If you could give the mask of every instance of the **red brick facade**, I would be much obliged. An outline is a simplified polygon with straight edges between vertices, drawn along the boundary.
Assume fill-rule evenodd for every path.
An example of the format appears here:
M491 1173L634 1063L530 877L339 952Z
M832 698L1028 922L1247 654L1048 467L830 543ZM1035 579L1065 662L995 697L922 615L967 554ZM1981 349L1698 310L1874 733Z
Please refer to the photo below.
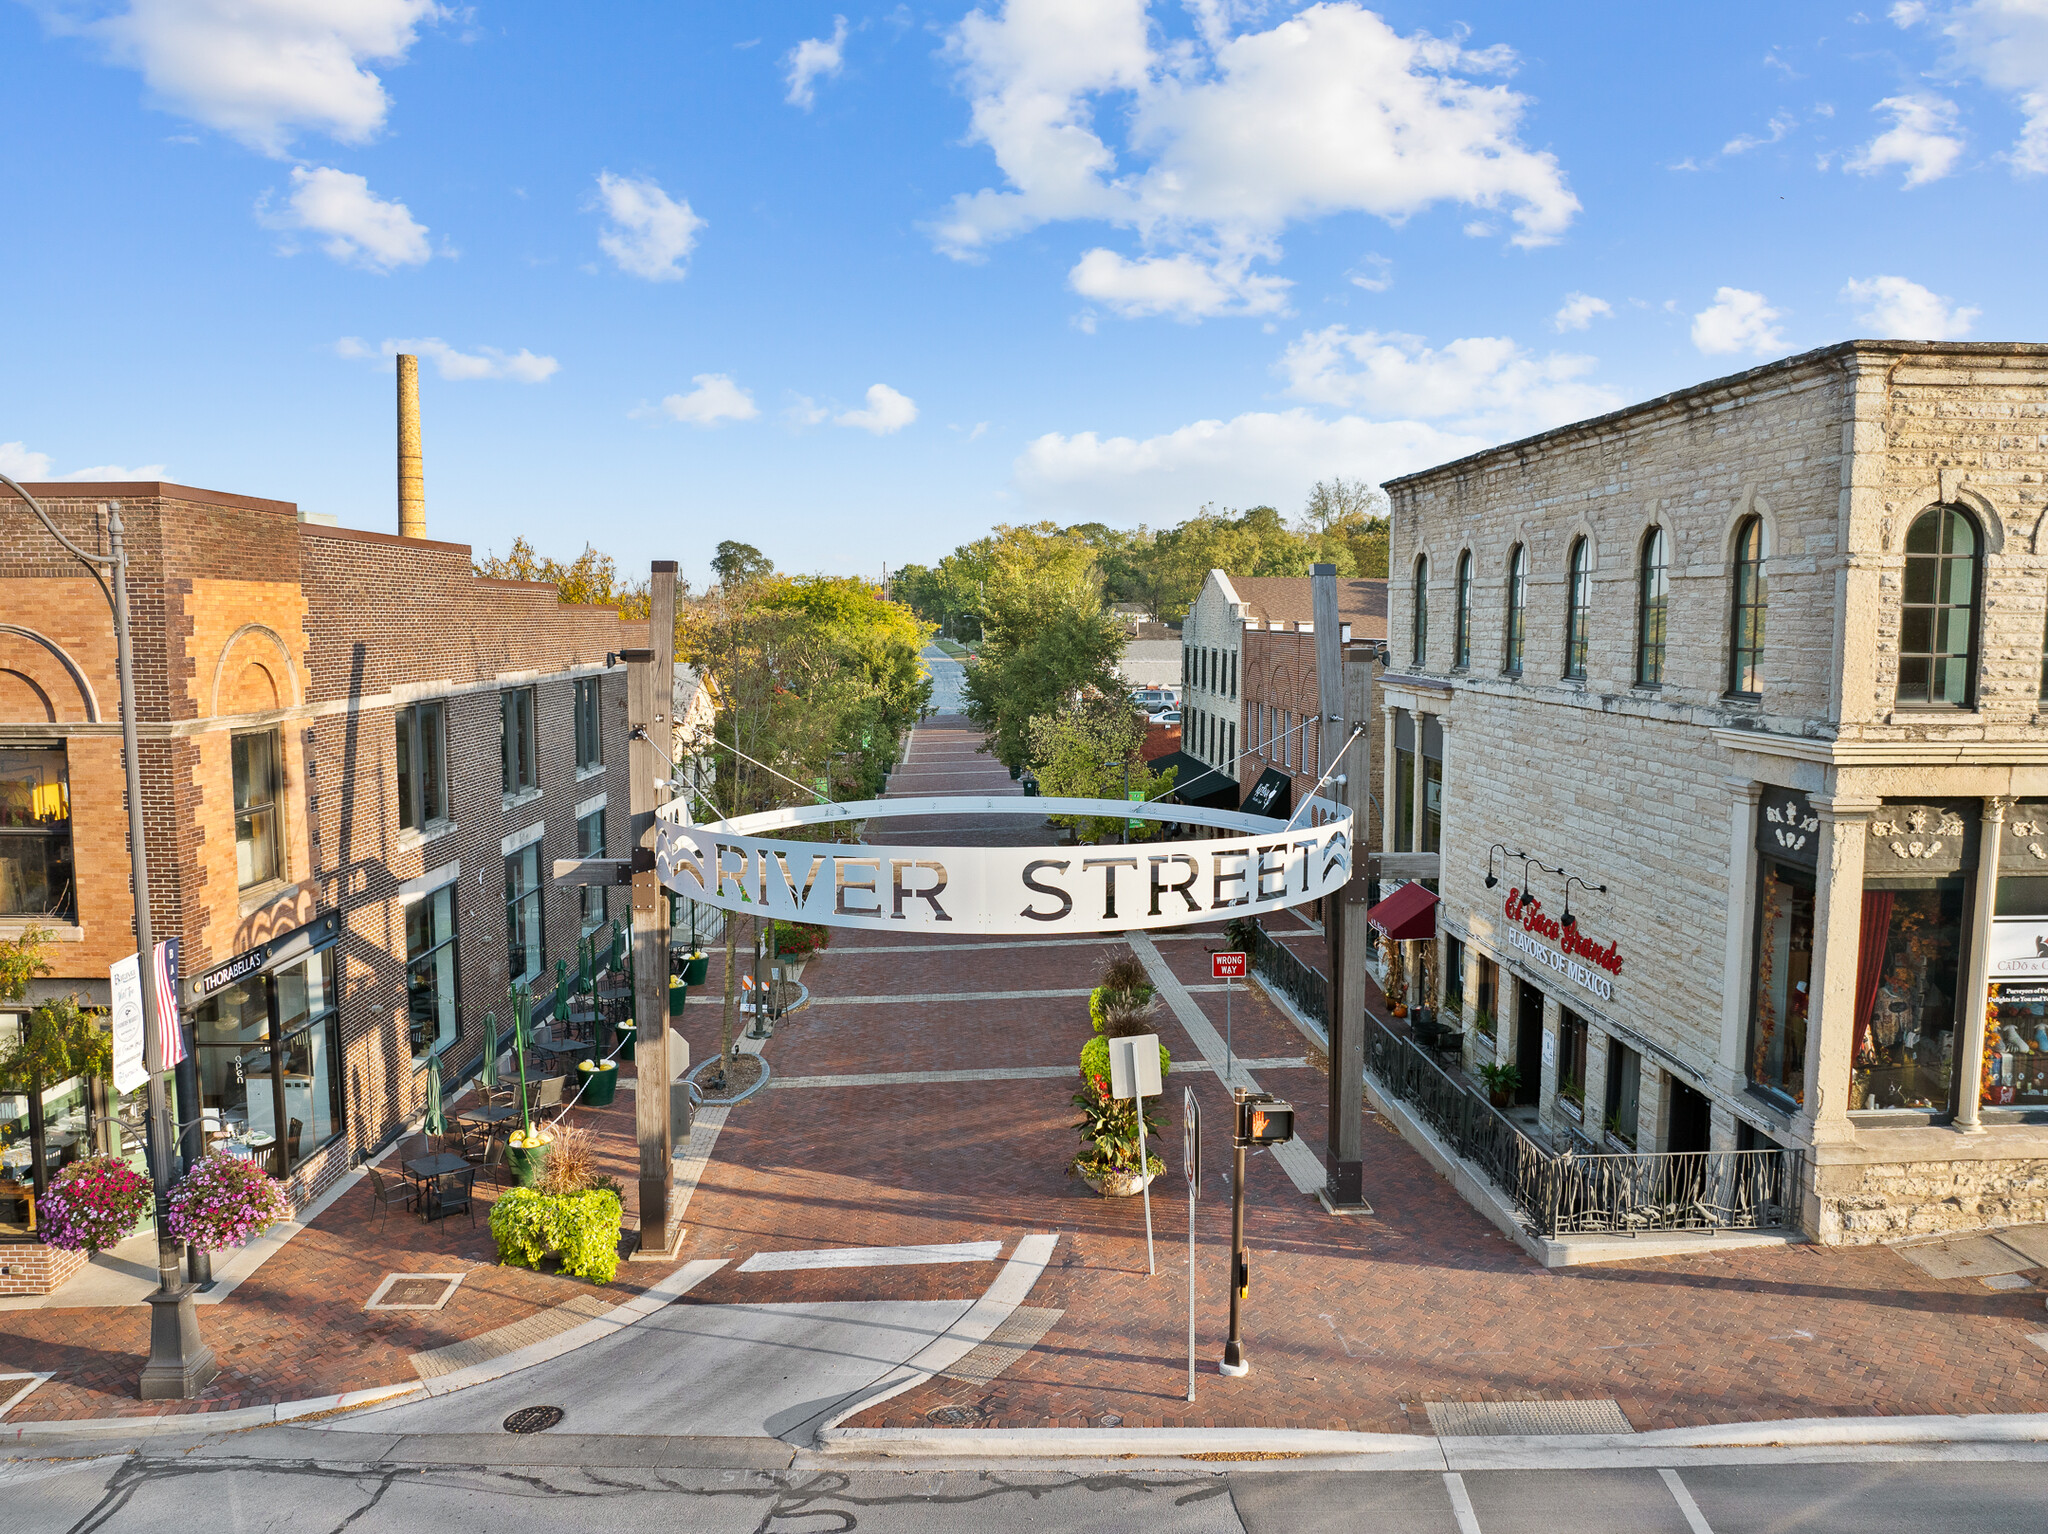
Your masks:
M606 656L645 638L607 609L561 606L552 586L477 579L467 547L300 522L291 504L150 483L30 486L68 536L87 547L106 548L102 504L118 498L125 518L154 921L159 937L178 935L186 978L332 911L341 915L336 971L342 1029L344 1134L294 1169L291 1193L302 1202L421 1112L424 1077L408 1046L402 884L456 864L460 1034L443 1059L458 1076L478 1060L485 1009L508 1020L504 839L539 824L547 964L574 956L580 894L544 883L550 862L576 854L576 808L603 795L607 851L626 847L624 675ZM117 679L109 609L97 586L10 496L0 523L0 745L66 747L78 919L57 932L51 987L103 1002L109 965L134 951ZM277 730L281 749L282 878L239 890L230 743L237 732ZM399 828L394 719L399 708L429 698L445 703L449 816L424 834ZM534 687L537 788L509 797L501 787L500 690ZM603 766L577 772L573 718L577 681L599 680ZM0 1247L0 1264L28 1263L19 1245ZM0 917L0 937L32 924Z

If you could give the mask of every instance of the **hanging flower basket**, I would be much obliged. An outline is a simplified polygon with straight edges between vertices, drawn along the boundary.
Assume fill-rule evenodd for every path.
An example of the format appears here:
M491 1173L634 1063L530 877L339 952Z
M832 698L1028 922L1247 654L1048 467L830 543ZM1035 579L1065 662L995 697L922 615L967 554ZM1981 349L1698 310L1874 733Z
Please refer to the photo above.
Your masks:
M614 1099L618 1078L616 1061L595 1062L584 1060L577 1066L581 1089L580 1100L584 1105L598 1107L611 1105Z
M202 1158L166 1198L170 1234L210 1252L241 1246L268 1227L291 1217L291 1205L282 1185L256 1163L217 1152Z
M102 1155L80 1160L64 1170L39 1202L39 1233L43 1242L62 1249L96 1254L113 1246L133 1232L141 1220L151 1212L153 1197L149 1179L117 1157Z

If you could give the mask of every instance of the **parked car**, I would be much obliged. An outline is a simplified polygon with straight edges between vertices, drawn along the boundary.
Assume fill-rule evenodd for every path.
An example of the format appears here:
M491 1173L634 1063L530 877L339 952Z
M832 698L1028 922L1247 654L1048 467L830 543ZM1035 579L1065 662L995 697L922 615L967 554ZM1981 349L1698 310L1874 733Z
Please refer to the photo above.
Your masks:
M1150 716L1151 722L1162 726L1179 725L1182 721L1182 714L1179 709L1173 708Z

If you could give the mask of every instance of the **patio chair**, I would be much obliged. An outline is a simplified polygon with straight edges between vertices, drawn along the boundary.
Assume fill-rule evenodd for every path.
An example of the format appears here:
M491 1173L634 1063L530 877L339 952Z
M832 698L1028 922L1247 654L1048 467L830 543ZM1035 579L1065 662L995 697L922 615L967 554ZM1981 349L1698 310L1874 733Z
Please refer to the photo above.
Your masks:
M473 1168L440 1179L435 1199L442 1218L459 1208L469 1215L470 1223L474 1226L473 1190L477 1171Z
M506 1163L507 1143L503 1137L493 1136L482 1161L476 1171L481 1174L486 1173L492 1175L501 1187L509 1187L510 1181Z
M409 1187L387 1184L375 1166L366 1166L372 1202L377 1211L377 1220L379 1229L388 1207L397 1205L409 1210L413 1207L414 1193Z
M540 1084L533 1099L531 1111L537 1116L552 1111L558 1116L564 1111L563 1096L564 1078L560 1076L545 1078Z

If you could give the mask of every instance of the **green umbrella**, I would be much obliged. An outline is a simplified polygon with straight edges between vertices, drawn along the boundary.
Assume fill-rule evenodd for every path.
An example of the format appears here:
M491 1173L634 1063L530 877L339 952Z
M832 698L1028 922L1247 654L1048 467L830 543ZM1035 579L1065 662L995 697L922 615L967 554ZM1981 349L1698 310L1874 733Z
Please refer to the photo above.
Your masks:
M499 1083L498 1059L500 1051L495 1013L488 1010L484 1018L483 1031L484 1057L479 1079L484 1088L496 1088Z
M594 945L590 936L586 935L578 939L578 962L577 991L581 994L586 994L592 989L594 963L593 950Z
M427 1066L425 1131L431 1135L445 1135L448 1131L447 1121L442 1104L442 1068L439 1052L430 1054Z
M514 1013L515 1045L519 1079L519 1098L521 1109L523 1131L530 1136L532 1128L527 1090L526 1051L530 1028L529 998L522 985L514 988L512 996Z
M615 971L623 971L626 965L627 949L627 938L623 926L615 920L612 924L612 938L610 968Z

